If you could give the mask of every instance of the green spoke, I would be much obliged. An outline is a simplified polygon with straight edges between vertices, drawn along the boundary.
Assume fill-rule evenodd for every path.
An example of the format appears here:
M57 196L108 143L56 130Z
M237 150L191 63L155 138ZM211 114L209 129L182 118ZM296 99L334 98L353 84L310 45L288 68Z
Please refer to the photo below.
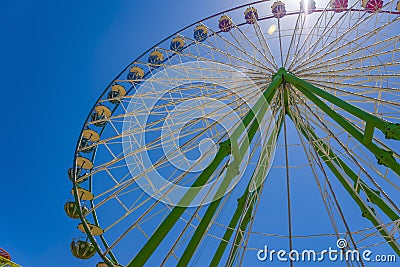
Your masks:
M359 179L358 175L342 160L321 140L317 136L313 130L309 127L302 126L296 124L300 131L308 141L310 141L314 148L318 153L346 190L360 208L363 216L370 220L382 235L382 237L386 239L395 252L400 256L400 248L393 237L384 229L378 221L371 207L367 206L360 196L357 187L365 193L370 201L376 205L394 222L400 219L400 216L392 209L386 203L375 190L371 189L363 180ZM350 185L346 179L341 173L339 169L343 170L354 183L354 188L350 186ZM289 113L290 118L295 122L292 115Z

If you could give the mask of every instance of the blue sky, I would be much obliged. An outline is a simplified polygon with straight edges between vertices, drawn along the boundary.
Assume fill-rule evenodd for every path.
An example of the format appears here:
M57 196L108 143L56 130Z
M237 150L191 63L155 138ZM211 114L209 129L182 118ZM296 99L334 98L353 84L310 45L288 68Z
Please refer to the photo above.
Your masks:
M87 114L97 98L110 81L135 57L168 35L193 22L223 9L239 4L244 1L227 1L216 4L214 0L198 1L40 1L3 1L0 11L0 34L2 38L0 45L0 75L2 83L2 98L3 118L1 134L2 148L0 200L2 202L0 228L0 246L9 251L15 261L24 266L95 266L96 260L85 262L72 257L69 248L70 240L77 235L76 223L64 215L63 204L69 199L70 184L65 172L71 165L76 140Z
M63 204L71 198L70 191L71 186L66 174L67 168L71 168L75 144L86 116L102 91L121 70L137 56L168 35L193 22L225 9L247 2L242 0L220 1L211 0L193 1L182 0L168 1L157 0L153 1L23 1L4 1L0 10L0 35L2 39L0 46L0 70L3 117L1 134L2 146L0 199L1 203L0 246L10 252L16 262L27 267L66 266L95 266L99 257L86 261L77 260L70 253L69 245L73 237L77 237L76 222L64 215Z

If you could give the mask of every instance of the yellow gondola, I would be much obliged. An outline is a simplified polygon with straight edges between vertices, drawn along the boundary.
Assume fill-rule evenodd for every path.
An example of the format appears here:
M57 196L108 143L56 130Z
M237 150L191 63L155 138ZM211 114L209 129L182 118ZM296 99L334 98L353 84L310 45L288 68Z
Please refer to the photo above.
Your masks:
M200 24L202 25L197 25L194 30L194 37L196 41L201 42L205 41L208 37L208 28L204 25Z
M170 49L176 52L181 52L183 49L185 45L185 43L184 39L180 36L177 36L173 38L170 45Z
M101 105L95 107L95 112L93 113L91 118L94 125L100 127L104 127L106 123L106 119L110 117L111 117L111 111L108 107Z
M143 69L137 66L133 66L129 71L128 76L127 74L127 79L133 84L137 83L138 81L139 80L143 78L145 73Z
M158 50L153 50L155 51L151 52L148 60L148 63L157 65L161 64L164 59L164 55Z
M90 201L94 199L94 195L89 191L85 189L79 187L78 189L77 187L77 192L79 199L83 200ZM71 194L74 195L74 190L73 191L72 189Z
M84 157L77 157L76 163L79 168L88 170L93 168L93 163L88 159Z
M94 151L95 148L96 147L91 144L99 141L100 137L98 133L92 130L88 129L87 129L83 131L82 138L80 145L80 148L81 152L85 153L89 153L93 151Z
M98 133L93 130L89 129L85 129L87 130L84 130L82 134L83 138L84 138L91 142L98 142L100 139L100 137Z
M79 241L72 241L70 245L71 251L74 257L81 259L88 259L94 256L96 251L94 246L90 242L78 240Z
M120 103L120 99L126 95L126 91L124 87L123 86L118 84L114 84L111 88L111 90L108 94L108 98L109 100L112 104L116 104Z
M100 228L100 227L90 223L87 223L88 227L90 231L93 236L99 236L103 234L104 234L104 230ZM86 232L82 223L80 224L79 224L77 228L81 231L81 232L86 233Z
M64 207L65 213L66 211L67 216L73 219L78 219L79 217L78 205L74 202L70 201L70 202L65 203ZM82 207L82 214L86 214L88 210L87 209L86 207Z

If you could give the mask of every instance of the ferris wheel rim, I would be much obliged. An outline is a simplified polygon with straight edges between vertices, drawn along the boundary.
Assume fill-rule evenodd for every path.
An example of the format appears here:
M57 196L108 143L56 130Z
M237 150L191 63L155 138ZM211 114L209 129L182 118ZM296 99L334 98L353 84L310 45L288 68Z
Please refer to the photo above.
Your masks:
M137 62L142 62L139 60L150 53L153 50L158 47L165 42L169 40L178 34L190 28L210 19L224 14L228 12L234 11L242 8L257 4L268 2L272 2L274 0L260 0L241 5L225 10L199 20L182 28L174 33L166 37L152 46L137 57L124 68L108 85L103 91L94 104L90 110L81 129L79 136L81 137L83 132L85 129L92 113L96 106L101 102L100 100L105 96L109 89L115 82L118 78ZM342 11L370 13L368 10L362 9L349 8ZM396 14L400 15L400 11L378 10L377 13ZM315 9L314 13L315 12L335 12L335 10L331 8ZM261 17L257 20L259 21L276 18L272 15L268 16ZM287 13L286 16L297 15L301 14L301 11L293 11ZM79 149L79 144L82 138L79 138L75 147L75 154ZM246 22L243 22L235 25L239 27L247 24ZM212 35L223 32L219 30L212 34ZM112 114L113 114L117 106L112 110ZM128 93L130 92L132 88L128 89ZM76 160L74 157L74 161Z
M74 174L77 169L76 161L79 153L79 145L81 141L83 132L87 128L87 124L94 109L101 101L101 99L105 96L109 89L121 75L127 71L135 62L137 62L155 48L167 41L177 34L211 18L213 18L225 13L245 7L250 5L255 4L266 2L270 2L270 0L262 0L243 5L221 12L215 14L211 16L204 19L198 21L185 27L173 34L172 34L156 44L144 52L138 57L124 68L116 77L106 88L97 100L88 115L83 126L76 146L73 166ZM368 12L365 10L358 9L354 10L349 9L349 11L360 12ZM275 18L272 16L268 16L259 19L263 20ZM297 15L301 12L293 12L286 15ZM77 184L73 182L73 188L76 193ZM335 11L325 9L323 10L316 11L314 12ZM94 162L96 155L96 151L93 156L92 162ZM395 12L387 11L393 14L400 14L400 12ZM114 114L114 111L119 107L117 106L112 110L112 114ZM237 24L238 28L246 23ZM100 248L96 242L94 243L100 251ZM103 127L99 135L101 136L104 129ZM81 204L78 198L76 198L77 203ZM381 12L383 13L387 12L382 10ZM86 224L84 220L83 219L83 224ZM84 218L81 214L81 219ZM105 260L107 256L103 256L106 257L102 260ZM127 92L129 93L132 88ZM86 230L90 232L89 230L85 229Z

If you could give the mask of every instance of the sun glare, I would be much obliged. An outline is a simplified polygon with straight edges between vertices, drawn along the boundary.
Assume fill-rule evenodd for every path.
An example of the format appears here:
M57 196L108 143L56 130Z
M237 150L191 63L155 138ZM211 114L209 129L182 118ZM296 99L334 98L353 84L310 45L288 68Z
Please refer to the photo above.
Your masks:
M272 24L268 29L268 34L271 34L269 35L273 34L276 30L277 26L274 24Z

